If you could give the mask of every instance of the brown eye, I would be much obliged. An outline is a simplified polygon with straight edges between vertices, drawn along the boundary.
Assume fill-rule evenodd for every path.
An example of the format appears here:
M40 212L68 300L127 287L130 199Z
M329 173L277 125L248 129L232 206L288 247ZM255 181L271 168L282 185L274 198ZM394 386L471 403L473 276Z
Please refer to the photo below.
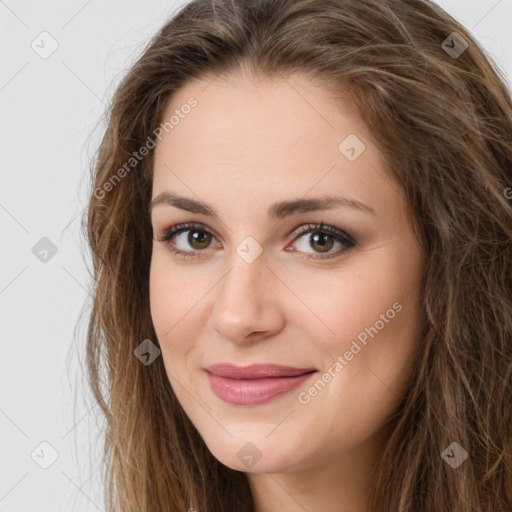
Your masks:
M308 224L300 228L294 239L294 244L300 253L311 254L305 258L316 259L328 258L337 256L345 252L356 245L356 241L351 236L340 230L331 226L325 225L321 224ZM336 243L340 249L332 251Z
M205 231L198 229L194 229L192 230L188 230L188 235L187 240L191 247L197 249L203 249L207 248L210 244L213 238L210 234Z
M184 224L176 225L170 227L165 230L162 236L155 239L166 244L171 252L178 256L186 258L193 258L199 256L205 249L209 248L215 238L211 233L204 228L202 224L196 223L188 223Z
M331 235L322 233L321 232L317 232L310 237L309 243L311 247L319 252L327 252L334 246L334 241Z

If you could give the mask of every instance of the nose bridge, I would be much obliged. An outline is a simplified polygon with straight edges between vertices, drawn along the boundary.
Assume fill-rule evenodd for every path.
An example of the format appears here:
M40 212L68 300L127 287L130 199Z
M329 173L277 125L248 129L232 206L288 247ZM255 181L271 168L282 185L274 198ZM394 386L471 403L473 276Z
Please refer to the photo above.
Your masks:
M263 300L261 286L266 279L264 275L266 270L264 258L261 256L249 263L234 252L230 262L231 269L227 274L221 284L217 298L217 302L222 301L225 307L229 306L230 311L236 311L238 304L243 304L244 308L252 309L258 306L259 300Z
M220 282L216 293L210 321L212 328L227 339L240 340L254 332L266 332L276 329L279 323L279 316L275 310L275 303L270 300L273 291L269 287L269 271L266 266L265 258L261 255L250 263L234 251L229 263L231 268Z

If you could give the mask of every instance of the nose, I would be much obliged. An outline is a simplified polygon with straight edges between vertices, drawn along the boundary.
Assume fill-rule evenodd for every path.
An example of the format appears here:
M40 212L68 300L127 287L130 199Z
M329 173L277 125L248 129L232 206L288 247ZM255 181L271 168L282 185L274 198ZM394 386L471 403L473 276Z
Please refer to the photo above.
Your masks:
M279 281L273 272L267 267L265 259L261 256L251 263L247 263L235 254L231 270L225 275L214 289L216 293L215 300L208 322L209 327L226 339L236 343L242 343L268 337L277 333L283 328L284 322L283 305L279 303L278 292Z

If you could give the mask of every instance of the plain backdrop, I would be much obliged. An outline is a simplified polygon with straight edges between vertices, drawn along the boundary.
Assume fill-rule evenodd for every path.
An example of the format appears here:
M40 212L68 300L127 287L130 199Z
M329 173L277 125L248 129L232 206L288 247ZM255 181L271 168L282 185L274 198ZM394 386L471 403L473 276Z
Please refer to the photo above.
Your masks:
M0 71L1 153L0 222L1 230L0 293L1 344L0 377L0 512L92 512L104 510L99 470L102 422L83 385L84 334L86 321L80 314L87 299L88 269L80 235L80 218L87 200L89 162L98 143L102 127L99 121L115 87L142 47L183 2L156 0L146 2L129 0L48 0L44 1L0 0L0 37L2 50ZM470 30L494 59L510 82L512 75L512 0L439 0L439 4Z

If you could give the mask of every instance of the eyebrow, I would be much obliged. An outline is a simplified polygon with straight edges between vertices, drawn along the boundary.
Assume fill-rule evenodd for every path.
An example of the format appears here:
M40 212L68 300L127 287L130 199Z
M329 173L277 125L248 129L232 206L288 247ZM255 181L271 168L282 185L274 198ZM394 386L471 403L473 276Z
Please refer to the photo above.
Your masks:
M371 215L376 215L374 210L369 206L356 200L335 196L323 196L321 197L292 199L274 203L268 208L268 216L270 220L279 220L294 214L314 211L331 209L337 207L353 208ZM202 214L210 217L219 218L218 213L209 205L203 202L194 200L195 199L179 196L169 192L163 192L153 199L149 205L149 214L157 205L166 205L173 206L192 213Z

